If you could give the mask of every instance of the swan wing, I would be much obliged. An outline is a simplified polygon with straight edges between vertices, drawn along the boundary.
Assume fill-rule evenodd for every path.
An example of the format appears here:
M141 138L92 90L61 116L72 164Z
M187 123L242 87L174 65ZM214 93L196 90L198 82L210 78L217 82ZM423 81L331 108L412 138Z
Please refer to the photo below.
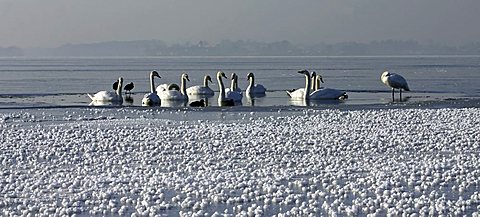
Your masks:
M290 91L287 91L287 94L293 99L303 99L305 94L305 89L303 88L298 88L298 89Z
M322 88L315 91L310 94L309 99L314 99L312 100L319 99L338 99L346 94L344 93L346 92L335 89L329 88Z
M388 85L389 86L393 88L399 89L403 89L409 91L409 88L407 82L404 77L400 76L402 75L392 73L391 75L387 77L387 81Z
M161 92L168 90L168 84L164 83L165 84L161 84L156 87L156 90L158 93Z
M188 95L214 95L214 93L212 89L208 87L198 85L196 86L192 86L186 89Z
M142 105L147 105L149 106L158 105L160 104L160 100L159 96L155 93L148 93L146 94L145 94L142 100Z
M240 92L234 91L227 91L226 94L226 98L231 99L235 101L241 101L243 97L243 96Z
M121 99L115 92L104 91L100 91L93 95L93 96L89 94L88 95L91 99L93 101L102 101L106 102L111 101L119 101L119 97Z
M159 91L159 96L161 100L185 100L186 98L187 97L183 96L181 92L176 90L168 90L160 92Z

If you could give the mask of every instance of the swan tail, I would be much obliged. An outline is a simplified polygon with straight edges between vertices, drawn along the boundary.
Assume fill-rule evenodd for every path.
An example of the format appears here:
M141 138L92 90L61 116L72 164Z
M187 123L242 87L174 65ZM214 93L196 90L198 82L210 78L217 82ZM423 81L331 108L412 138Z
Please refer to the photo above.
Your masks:
M290 97L292 97L291 94L292 90L286 90L287 95Z
M88 93L87 94L92 101L94 100L94 97Z

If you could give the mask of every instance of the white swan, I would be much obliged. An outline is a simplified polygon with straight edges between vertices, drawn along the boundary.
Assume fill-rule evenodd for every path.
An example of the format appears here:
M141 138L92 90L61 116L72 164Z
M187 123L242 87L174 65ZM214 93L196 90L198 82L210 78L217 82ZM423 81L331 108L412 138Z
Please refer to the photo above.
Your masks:
M387 71L386 71L382 73L381 77L381 81L386 85L392 88L392 100L394 100L394 89L399 89L400 96L400 100L401 98L402 89L406 91L410 91L407 82L404 77L403 77L400 75L395 73L391 73Z
M338 90L329 88L321 88L312 92L311 91L311 77L310 73L306 70L302 70L297 73L303 74L305 75L306 81L303 96L297 95L291 99L300 100L337 100L343 98L347 98L346 92Z
M259 84L255 84L254 78L254 74L252 73L248 73L247 78L249 80L249 84L246 90L247 97L248 96L264 96L265 94L266 89L263 85Z
M122 91L123 79L121 76L118 80L118 87L116 91L117 92L103 91L97 92L97 93L93 95L93 96L87 93L87 94L94 103L97 102L103 103L106 102L110 102L114 104L122 104L123 102Z
M186 81L189 81L188 75L184 73L181 77L181 84L180 91L176 90L165 90L161 92L159 92L160 99L163 101L163 100L182 101L188 101L188 96L186 93Z
M152 71L150 74L150 93L145 94L142 100L142 105L145 106L151 106L160 105L161 101L160 102L160 98L157 94L155 89L154 78L155 77L161 78L158 73L157 71Z
M230 98L226 97L226 93L224 85L222 79L222 77L226 79L227 78L224 72L220 71L218 72L217 73L217 78L219 89L218 104L220 106L233 106L234 104L234 100Z
M302 87L300 88L289 90L286 91L288 96L293 99L298 99L296 100L303 99L305 92L305 88ZM311 86L311 90L314 91L315 89L315 82L311 82L313 83L309 86ZM316 73L314 72L312 72L311 78L315 79L316 75ZM299 72L300 74L300 71Z
M209 75L205 75L204 78L204 85L202 86L200 85L192 86L186 89L187 94L191 96L194 95L208 96L212 96L214 95L214 91L208 86L208 81L212 82L211 78Z
M242 101L243 95L240 89L239 87L238 89L238 76L234 73L232 73L231 78L231 84L230 88L226 88L225 90L226 98L232 99L236 102Z

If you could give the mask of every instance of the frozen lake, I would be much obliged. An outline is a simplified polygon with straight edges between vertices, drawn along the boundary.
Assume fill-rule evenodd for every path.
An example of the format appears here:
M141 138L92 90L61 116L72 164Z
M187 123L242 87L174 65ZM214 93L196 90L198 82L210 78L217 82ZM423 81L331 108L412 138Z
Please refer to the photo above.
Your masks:
M254 72L257 83L263 84L267 89L266 97L259 98L252 102L243 97L242 106L294 106L299 104L290 100L284 91L304 86L304 77L295 72L301 69L307 69L321 74L325 82L322 86L346 91L349 96L348 100L334 103L350 105L391 104L390 90L380 82L380 74L386 70L399 73L406 78L412 91L404 94L404 103L415 103L427 101L436 101L455 98L479 98L480 92L478 85L480 81L480 56L409 56L404 57L150 57L122 57L88 58L73 57L69 58L0 58L0 107L71 106L89 106L90 100L85 93L95 93L102 90L112 90L111 84L122 75L126 84L134 81L135 87L130 101L124 101L124 106L140 106L143 95L149 91L148 73L156 69L162 78L155 83L179 83L181 72L189 73L190 81L187 86L202 84L204 75L209 74L214 81L210 86L218 95L218 86L215 80L216 71L222 70L229 76L233 72L239 75L239 85L244 91L248 83L246 77L247 73ZM211 106L217 106L217 94L209 100ZM316 107L331 103L321 102L310 106ZM161 106L169 106L166 102ZM230 81L225 81L228 86Z

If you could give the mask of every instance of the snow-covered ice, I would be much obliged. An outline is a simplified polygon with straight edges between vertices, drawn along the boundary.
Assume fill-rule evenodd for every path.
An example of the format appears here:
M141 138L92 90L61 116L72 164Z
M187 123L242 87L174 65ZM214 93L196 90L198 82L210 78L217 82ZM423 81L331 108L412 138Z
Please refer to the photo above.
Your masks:
M0 174L0 216L37 214L41 216L60 215L98 216L113 215L146 216L150 215L223 216L285 215L294 216L345 215L353 216L382 215L480 215L480 108L413 109L313 110L282 112L246 112L230 113L174 110L154 110L79 108L75 109L36 109L14 110L0 113Z

